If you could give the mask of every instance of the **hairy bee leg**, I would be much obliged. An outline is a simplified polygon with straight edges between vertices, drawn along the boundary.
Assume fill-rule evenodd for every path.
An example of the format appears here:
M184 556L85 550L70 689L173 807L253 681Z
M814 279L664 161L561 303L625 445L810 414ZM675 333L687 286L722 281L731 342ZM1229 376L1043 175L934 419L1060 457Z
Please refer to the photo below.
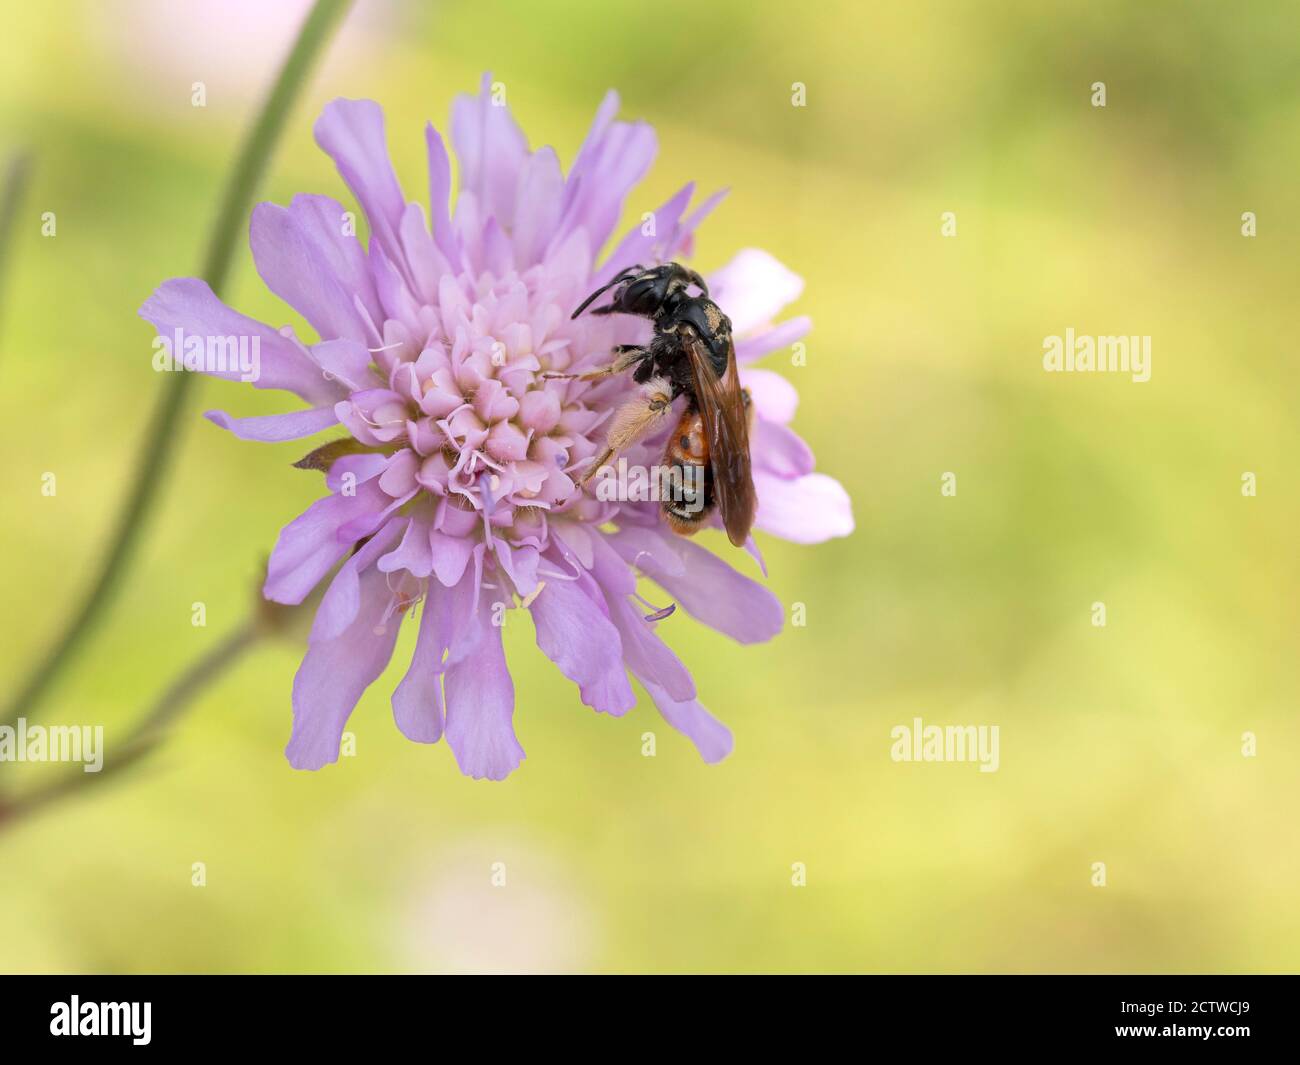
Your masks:
M627 401L616 413L608 434L605 449L589 467L578 484L584 485L619 452L661 426L671 409L673 398L671 385L667 378L655 378L645 384L639 395Z
M548 372L541 374L542 378L548 380L573 380L592 381L621 373L633 367L650 355L646 348L636 345L619 345L612 349L618 357L607 366L580 374L567 374Z

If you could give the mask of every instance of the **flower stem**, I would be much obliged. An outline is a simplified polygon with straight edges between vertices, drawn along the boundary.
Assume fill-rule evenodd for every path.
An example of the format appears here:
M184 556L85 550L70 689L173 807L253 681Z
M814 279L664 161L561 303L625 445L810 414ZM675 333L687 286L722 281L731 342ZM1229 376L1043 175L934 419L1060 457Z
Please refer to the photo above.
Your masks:
M134 479L120 513L106 553L90 590L52 647L5 710L0 721L11 723L31 711L53 680L75 652L111 600L130 561L139 536L167 474L174 452L179 417L192 384L191 373L169 375L139 447ZM203 265L203 278L219 296L228 278L233 257L256 188L267 167L269 157L309 69L350 5L350 0L317 0L302 29L241 151L223 194Z
M0 191L0 284L3 283L5 273L12 256L13 231L19 205L26 187L31 168L30 156L21 153L14 156L10 161L5 174L3 187Z
M166 736L170 725L190 706L197 695L211 682L238 662L268 631L254 616L204 655L172 683L125 738L115 746L115 754L106 760L98 773L87 773L80 767L70 771L49 784L13 798L0 798L0 829L12 825L16 820L84 788L114 777L121 770L135 763L155 749Z

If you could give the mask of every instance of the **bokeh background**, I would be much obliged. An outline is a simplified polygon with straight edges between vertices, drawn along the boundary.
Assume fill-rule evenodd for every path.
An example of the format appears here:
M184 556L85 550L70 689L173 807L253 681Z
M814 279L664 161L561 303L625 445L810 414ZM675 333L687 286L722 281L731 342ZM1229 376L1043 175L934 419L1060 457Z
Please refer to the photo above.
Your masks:
M856 534L806 549L762 538L773 590L808 613L766 647L739 647L679 614L664 631L737 741L731 759L711 768L643 702L622 722L591 714L535 647L528 622L506 629L526 763L503 785L462 779L447 749L402 740L387 706L414 632L352 718L359 754L315 775L286 765L290 683L302 649L289 640L263 647L205 693L158 757L0 831L0 969L8 971L1276 971L1300 968L1297 721L1297 239L1300 233L1300 85L1295 15L1287 6L1180 3L653 4L445 2L361 4L351 13L292 115L259 198L286 202L298 190L348 196L310 132L319 107L337 95L374 97L386 107L391 151L412 200L425 188L423 121L445 126L451 99L493 70L529 138L571 159L606 88L659 130L659 162L627 206L629 224L689 179L734 191L699 235L696 265L714 269L744 245L766 247L808 280L795 312L814 316L806 367L772 354L802 393L795 426L855 499ZM0 303L1 683L15 688L84 593L161 384L138 305L163 278L196 273L227 167L304 10L303 3L7 3L0 54L0 154L25 146L36 158ZM104 723L110 748L168 681L238 624L277 530L320 492L319 479L288 468L303 446L246 444L199 419L202 408L269 413L276 397L206 380L191 393L171 480L122 595L39 713L45 723ZM1152 335L1152 379L1043 373L1042 338L1065 331ZM930 724L998 724L1002 768L891 762L889 731L919 715ZM262 287L242 246L227 302L264 321L299 321ZM0 796L45 783L59 767L0 765ZM40 495L42 472L58 473L58 497ZM1107 83L1108 107L1090 106L1092 82ZM1257 213L1258 237L1241 236L1241 212ZM957 213L957 237L939 235L943 211ZM190 625L192 602L207 603L207 628ZM57 238L40 236L45 210L57 212ZM658 756L641 756L644 730L657 732ZM207 863L207 887L190 886L193 862ZM791 107L792 82L807 84L807 107ZM492 863L506 863L507 887L490 886ZM792 863L807 863L807 887L791 886ZM1245 471L1258 475L1258 497L1240 494ZM207 107L190 106L196 80L207 83ZM957 497L939 493L946 471L958 474ZM1257 735L1258 756L1242 757L1242 733Z

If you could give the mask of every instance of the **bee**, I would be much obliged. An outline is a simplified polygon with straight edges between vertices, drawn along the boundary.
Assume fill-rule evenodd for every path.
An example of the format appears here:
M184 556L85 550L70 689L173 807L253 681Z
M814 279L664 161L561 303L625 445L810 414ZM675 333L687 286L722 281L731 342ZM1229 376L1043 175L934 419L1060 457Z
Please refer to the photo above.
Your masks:
M587 470L581 483L585 484L620 451L663 428L676 398L685 395L688 400L673 432L669 434L660 473L660 500L665 519L674 532L689 536L702 527L716 506L731 543L742 547L752 527L756 506L749 445L750 397L739 381L730 320L710 298L701 275L673 261L649 268L632 266L592 293L570 316L575 319L605 292L614 289L610 302L594 309L592 314L626 313L648 318L655 329L649 344L616 346L612 363L599 369L576 375L553 374L549 377L595 381L629 371L642 389L615 413L603 452Z

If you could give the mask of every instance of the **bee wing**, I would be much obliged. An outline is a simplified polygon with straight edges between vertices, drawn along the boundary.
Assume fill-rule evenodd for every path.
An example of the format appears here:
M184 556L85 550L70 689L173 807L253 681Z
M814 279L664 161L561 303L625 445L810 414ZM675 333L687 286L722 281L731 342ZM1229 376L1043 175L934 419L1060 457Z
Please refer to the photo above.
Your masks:
M682 340L693 372L696 399L710 450L714 491L729 539L735 546L743 546L753 523L756 507L756 497L752 477L747 415L733 347L729 344L727 368L720 379L715 372L707 347L699 336L687 336Z

